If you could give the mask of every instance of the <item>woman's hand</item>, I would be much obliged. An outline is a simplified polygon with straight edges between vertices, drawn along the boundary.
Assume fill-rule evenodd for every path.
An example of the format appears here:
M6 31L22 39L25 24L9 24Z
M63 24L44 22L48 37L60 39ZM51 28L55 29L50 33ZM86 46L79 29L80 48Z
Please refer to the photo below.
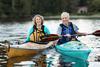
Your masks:
M69 34L65 34L67 35L63 35L69 38L71 38L71 35Z
M54 41L52 45L54 46L57 45L58 40Z

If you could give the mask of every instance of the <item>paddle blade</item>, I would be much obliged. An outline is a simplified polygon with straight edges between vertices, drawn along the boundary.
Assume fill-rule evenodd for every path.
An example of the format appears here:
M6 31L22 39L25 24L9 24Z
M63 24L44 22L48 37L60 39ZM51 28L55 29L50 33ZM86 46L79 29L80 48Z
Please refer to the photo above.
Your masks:
M47 34L49 35L42 36L40 37L42 42L46 42L53 41L59 39L59 36L56 34Z
M98 30L92 33L92 34L96 36L100 36L100 30Z

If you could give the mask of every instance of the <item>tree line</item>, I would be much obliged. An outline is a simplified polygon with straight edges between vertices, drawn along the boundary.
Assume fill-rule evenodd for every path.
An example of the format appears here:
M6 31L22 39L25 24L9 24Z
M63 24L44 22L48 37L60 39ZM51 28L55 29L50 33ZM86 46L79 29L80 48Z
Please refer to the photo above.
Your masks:
M91 14L98 13L100 12L100 7L99 9L100 4L100 0L0 0L0 19L7 18L13 19L26 18L30 18L30 17L35 15L36 14L40 14L46 16L57 15L61 15L59 14L63 11L66 11L72 14L77 14L78 7L85 6L89 9L88 10L87 14Z

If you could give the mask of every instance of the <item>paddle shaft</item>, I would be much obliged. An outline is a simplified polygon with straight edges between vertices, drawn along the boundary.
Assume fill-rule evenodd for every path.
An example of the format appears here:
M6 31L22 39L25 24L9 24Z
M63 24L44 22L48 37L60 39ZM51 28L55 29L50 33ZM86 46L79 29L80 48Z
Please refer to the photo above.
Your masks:
M68 38L71 38L72 37L72 38L75 38L75 36L83 36L83 35L80 34L69 35L69 36L68 35L48 34L48 35L43 36L41 38L41 40L46 42L46 41L53 41L62 38L62 37L68 37ZM100 30L96 30L96 31L94 31L93 33L90 33L86 35L95 35L95 36L100 36ZM85 36L85 35L84 36Z

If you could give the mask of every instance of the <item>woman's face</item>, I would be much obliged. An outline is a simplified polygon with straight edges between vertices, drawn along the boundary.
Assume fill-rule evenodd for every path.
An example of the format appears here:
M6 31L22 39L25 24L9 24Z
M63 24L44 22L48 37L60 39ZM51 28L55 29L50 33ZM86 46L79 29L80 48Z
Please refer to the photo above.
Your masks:
M64 24L67 24L69 22L69 18L67 17L62 17L61 19Z
M39 17L37 17L36 16L35 21L37 25L41 25L42 21L43 20Z

